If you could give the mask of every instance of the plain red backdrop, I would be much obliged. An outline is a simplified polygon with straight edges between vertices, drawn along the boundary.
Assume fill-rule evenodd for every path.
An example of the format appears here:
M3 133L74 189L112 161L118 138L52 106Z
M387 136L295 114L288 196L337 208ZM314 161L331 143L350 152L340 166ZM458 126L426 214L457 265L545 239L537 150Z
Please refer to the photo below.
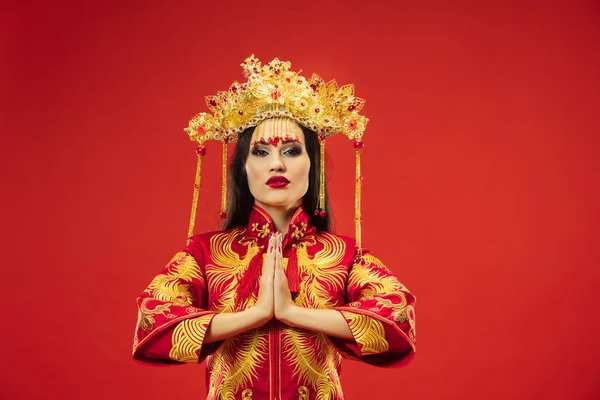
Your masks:
M132 362L131 351L136 312L135 299L158 271L185 243L195 165L194 145L182 130L195 113L207 110L203 98L242 78L240 63L253 52L264 62L278 56L305 72L356 85L357 95L368 99L364 112L371 120L364 139L364 241L417 296L417 357L402 369L379 369L346 360L341 378L348 399L591 399L600 397L599 352L598 145L600 7L596 1L532 2L355 2L328 0L317 2L85 2L25 2L2 5L0 29L3 235L1 301L2 306L0 396L4 399L72 398L77 399L204 398L204 366L146 367ZM349 140L337 136L328 144L330 194L337 232L353 236L353 151ZM219 223L219 146L211 143L204 165L198 231L216 229Z

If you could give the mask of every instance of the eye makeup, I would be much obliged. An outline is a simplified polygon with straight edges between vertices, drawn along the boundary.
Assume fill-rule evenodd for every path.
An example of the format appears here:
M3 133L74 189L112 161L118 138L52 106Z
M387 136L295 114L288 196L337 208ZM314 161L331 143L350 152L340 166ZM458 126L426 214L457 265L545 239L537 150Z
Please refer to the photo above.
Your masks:
M282 148L280 149L282 155L292 156L296 156L302 154L303 148L301 144L295 144L295 143ZM258 144L252 147L251 154L258 156L265 156L270 154L270 149L262 147L267 145L262 144Z

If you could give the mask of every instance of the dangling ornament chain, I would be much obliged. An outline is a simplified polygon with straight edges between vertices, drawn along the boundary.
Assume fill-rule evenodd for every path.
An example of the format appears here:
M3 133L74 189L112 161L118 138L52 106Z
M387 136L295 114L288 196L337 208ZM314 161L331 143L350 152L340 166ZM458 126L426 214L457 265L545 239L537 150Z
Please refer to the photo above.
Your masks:
M319 195L318 208L317 212L318 212L322 218L326 215L325 204L325 144L326 140L324 136L321 136L320 141L320 176Z
M361 151L364 146L363 142L359 140L354 141L355 155L355 163L356 167L355 174L355 235L357 249L360 256L362 252L361 233L361 188L362 184L361 167Z
M206 153L206 149L202 144L196 148L197 160L197 165L194 186L192 206L190 221L187 238L186 244L190 244L189 243L193 235L198 202L200 185L201 181L201 172L202 158Z
M227 149L228 140L227 138L223 139L222 164L222 185L220 218L225 219L227 215L226 213L227 205L227 157L228 159L227 153L228 147Z

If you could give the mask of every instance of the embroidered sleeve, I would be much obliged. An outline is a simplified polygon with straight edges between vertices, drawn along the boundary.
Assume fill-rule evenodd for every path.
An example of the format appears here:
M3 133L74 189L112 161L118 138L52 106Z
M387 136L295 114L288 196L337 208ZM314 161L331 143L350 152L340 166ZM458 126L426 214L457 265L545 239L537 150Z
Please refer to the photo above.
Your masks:
M336 308L342 315L346 321L355 339L354 343L331 337L332 341L345 357L365 362L373 365L395 367L407 364L414 356L416 340L415 325L415 310L416 298L380 260L367 252L359 260L353 264L349 274L346 291L347 304Z
M138 309L138 317L134 339L133 356L137 361L152 363L160 362L165 363L200 362L216 348L214 344L203 346L204 337L215 313L206 310L207 287L203 272L195 257L187 252L179 252L155 278L137 299Z

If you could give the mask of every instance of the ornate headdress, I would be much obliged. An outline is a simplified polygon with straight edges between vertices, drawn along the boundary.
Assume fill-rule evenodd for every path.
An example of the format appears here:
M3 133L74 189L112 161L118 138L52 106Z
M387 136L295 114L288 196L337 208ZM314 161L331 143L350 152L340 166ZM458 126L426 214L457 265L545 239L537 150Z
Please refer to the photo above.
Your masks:
M246 83L233 82L228 91L220 92L213 96L206 96L206 102L211 113L199 113L190 120L188 127L184 129L192 141L199 143L196 152L198 157L191 216L188 234L188 243L193 234L200 182L202 157L207 153L204 144L207 140L220 140L223 146L221 217L226 218L227 180L227 144L237 141L238 135L248 128L257 126L261 122L267 119L279 117L289 118L301 125L317 133L319 140L321 157L320 166L319 207L315 212L325 216L324 175L324 162L325 142L327 137L340 133L354 141L356 161L355 233L358 250L361 250L361 216L360 212L361 190L360 152L363 147L362 138L368 119L359 113L366 101L354 96L354 86L350 84L339 87L334 79L326 83L322 78L315 74L308 80L297 72L291 71L291 62L283 62L276 58L265 66L252 54L242 64L244 75L247 79Z

